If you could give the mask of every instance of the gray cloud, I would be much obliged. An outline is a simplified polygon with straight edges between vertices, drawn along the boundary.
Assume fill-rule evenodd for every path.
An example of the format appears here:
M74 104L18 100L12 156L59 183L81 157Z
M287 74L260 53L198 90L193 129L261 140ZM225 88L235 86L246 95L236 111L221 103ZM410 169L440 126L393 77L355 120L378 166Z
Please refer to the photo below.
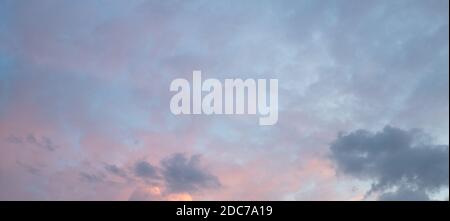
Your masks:
M23 139L20 137L14 135L10 135L6 140L8 142L14 144L21 144L23 143Z
M381 195L378 199L382 201L426 201L430 200L427 193L425 191L421 190L413 190L406 188L399 188L397 191L393 192L388 192Z
M82 172L80 172L79 175L81 180L88 183L96 183L103 182L105 178L104 174L97 174Z
M397 192L386 193L379 198L382 199L398 199L409 194L410 198L404 197L404 199L428 199L427 192L437 191L441 188L449 186L449 152L448 145L433 145L429 136L418 130L411 130L407 131L393 127L387 126L382 131L375 133L364 130L359 130L346 135L341 135L332 143L331 148L332 157L336 163L338 171L364 180L373 180L373 184L367 195L369 195L374 192L379 192L383 193L393 188L397 188Z
M43 138L42 136L42 139L40 143L38 143L41 147L45 148L50 151L53 151L58 148L57 147L50 138L44 136Z
M190 193L198 191L204 188L216 188L221 186L219 179L201 166L201 159L200 155L186 156L185 154L175 153L160 161L160 166L153 165L146 161L142 160L135 162L131 170L124 169L112 164L106 164L104 168L108 173L114 175L128 179L139 178L143 179L147 182L153 182L161 184L165 183L165 194L186 192ZM100 177L91 174L81 173L83 180L91 181L98 181ZM138 200L140 193L146 191L136 191L130 199Z
M145 161L140 161L135 164L134 171L137 176L145 178L157 178L159 177L158 173L158 169L149 163Z
M182 154L175 154L165 159L161 162L162 166L162 173L165 179L168 189L172 192L191 192L196 191L202 188L213 188L221 186L219 179L215 176L211 174L204 169L200 165L200 155L194 155L189 158Z
M58 147L50 138L45 136L41 136L40 139L35 137L32 133L31 133L24 137L23 137L12 135L6 138L6 141L13 144L20 145L24 144L28 144L41 148L43 148L49 151L53 151L57 149Z
M125 178L127 177L127 172L121 168L113 164L109 164L105 165L105 170L109 172L114 175Z
M25 169L25 170L31 174L35 175L39 175L40 171L40 170L37 166L29 165L18 160L16 160L16 164L21 167Z

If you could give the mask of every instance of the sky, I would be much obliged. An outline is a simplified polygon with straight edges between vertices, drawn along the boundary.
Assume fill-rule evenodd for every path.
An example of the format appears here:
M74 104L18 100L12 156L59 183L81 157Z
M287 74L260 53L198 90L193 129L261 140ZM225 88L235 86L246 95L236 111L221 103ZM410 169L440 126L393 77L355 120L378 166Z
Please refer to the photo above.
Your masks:
M356 0L281 1L253 0L197 1L91 0L0 0L0 200L449 200L449 2L445 0L395 0L362 1ZM204 78L278 79L279 89L278 123L270 126L260 126L255 115L173 115L170 110L170 99L174 94L169 88L171 81L177 78L191 79L193 70L201 70Z

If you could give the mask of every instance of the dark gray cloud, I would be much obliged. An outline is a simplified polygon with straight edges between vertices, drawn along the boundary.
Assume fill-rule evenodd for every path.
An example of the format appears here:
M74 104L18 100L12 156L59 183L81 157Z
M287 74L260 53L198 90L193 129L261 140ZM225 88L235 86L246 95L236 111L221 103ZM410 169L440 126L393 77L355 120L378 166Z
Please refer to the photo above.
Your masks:
M145 161L140 161L135 164L134 171L137 176L145 178L157 178L159 177L158 173L158 169L149 163Z
M410 130L408 131L388 126L381 131L374 133L364 130L359 130L346 135L340 135L331 145L331 155L337 166L339 172L356 177L361 179L373 181L372 187L367 194L369 195L374 192L384 193L379 199L398 199L403 196L413 193L410 197L405 199L428 199L422 195L449 186L449 152L448 145L433 145L429 136L419 130ZM397 191L392 193L385 193L385 192L392 189L397 189Z
M221 186L219 179L215 176L211 174L201 167L200 162L200 155L194 155L189 158L183 154L175 154L165 159L161 163L162 169L162 173L165 179L169 191L174 192L191 192L196 191L202 188L215 188Z

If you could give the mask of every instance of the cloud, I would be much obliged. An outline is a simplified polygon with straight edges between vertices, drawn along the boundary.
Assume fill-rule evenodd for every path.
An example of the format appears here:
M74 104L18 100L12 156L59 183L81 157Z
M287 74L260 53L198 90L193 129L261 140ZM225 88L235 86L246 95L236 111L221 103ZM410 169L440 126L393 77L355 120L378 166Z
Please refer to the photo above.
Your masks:
M149 178L161 180L164 182L145 183L145 185L138 185L134 191L131 194L128 199L132 201L157 200L192 200L192 194L208 188L216 188L221 186L219 179L201 166L200 154L189 157L181 153L175 153L160 161L160 166L158 167L152 165L146 161L136 161L133 171L136 176L145 179ZM122 170L120 168L114 167L108 167L111 172Z
M14 135L10 135L6 140L8 142L13 144L17 144L18 145L23 143L23 139L19 137Z
M373 181L371 189L367 192L367 196L375 192L379 192L384 193L379 199L398 199L402 198L406 200L411 199L429 199L427 193L437 191L444 187L448 188L449 182L449 152L448 145L433 145L429 136L419 130L410 130L408 131L393 127L386 126L382 131L375 133L364 130L359 130L346 135L341 135L331 144L331 157L335 162L339 172L356 177L360 179ZM386 193L384 192L396 187L397 191L392 193ZM407 197L408 193L414 193L413 196Z
M161 162L162 166L162 173L165 179L166 184L169 191L174 192L193 192L199 190L203 188L216 188L221 186L219 179L215 176L211 174L201 167L200 162L200 155L194 155L189 158L183 154L177 153L165 159Z
M113 164L108 164L106 165L105 166L105 170L117 176L125 178L127 177L127 172L121 168L120 168L117 166Z
M348 131L355 127L373 130L389 123L404 128L421 128L433 134L440 143L448 144L448 4L447 0L425 1L287 1L247 1L234 5L221 1L209 2L201 0L189 2L144 1L110 1L106 4L92 1L40 2L0 1L0 127L0 137L8 139L0 145L0 199L127 199L138 185L157 185L163 191L201 190L192 195L195 199L236 200L277 200L281 199L340 200L365 194L342 189L323 159L338 131ZM260 128L248 116L173 116L168 109L171 93L167 88L174 78L190 78L190 72L200 68L207 78L278 78L280 83L280 119L276 127ZM186 186L179 188L183 176L169 176L172 170L160 165L162 159L179 152L198 153L208 157L210 173L204 167L196 166L200 177L216 177L225 188L214 189L215 178L205 178L214 185L206 185L204 179L189 178ZM160 177L156 180L136 175L135 167L143 155ZM89 174L104 171L104 182L94 184L80 180L79 171L87 172L86 180L91 180ZM59 147L52 152L44 138L45 134ZM355 185L364 193L365 188L344 179L342 185L350 188ZM358 177L368 180L379 174L363 177L370 169L364 168ZM420 191L408 185L396 185L412 191ZM383 192L395 193L399 187ZM348 173L356 177L355 168ZM184 156L188 163L192 156ZM190 167L185 161L182 167Z
M430 200L430 199L425 191L421 190L411 190L407 188L401 188L394 192L388 192L381 195L378 199L382 201L426 201Z
M104 174L97 174L82 172L80 172L79 175L81 180L88 183L97 183L102 182L106 179L105 178Z
M131 170L124 169L113 164L106 164L104 169L112 174L126 179L137 186L135 190L130 194L129 200L169 200L184 199L182 200L193 199L191 194L201 192L206 189L220 188L221 184L218 178L202 166L200 155L194 155L190 156L180 153L174 153L160 160L159 164L154 165L144 160L139 160L133 163ZM102 178L91 174L87 174L83 173L82 176L84 180L93 182L98 181Z
M133 191L128 200L131 201L143 201L158 200L162 200L160 188L156 187L138 187Z
M161 191L159 187L140 187L136 189L135 189L131 195L128 200L131 201L141 201L158 200L179 201L192 201L192 197L190 194L186 193L173 193L165 194Z
M30 165L29 165L18 160L16 162L18 166L23 167L25 170L34 175L39 175L40 171L41 170L37 167Z
M149 163L145 161L140 161L135 164L134 171L137 176L147 178L156 178L160 177L158 175L157 168L153 166Z
M25 137L23 138L19 136L14 135L10 135L10 136L6 138L6 141L12 144L20 145L24 144L28 144L51 151L55 151L58 147L49 137L43 136L40 139L35 137L34 135L30 133Z

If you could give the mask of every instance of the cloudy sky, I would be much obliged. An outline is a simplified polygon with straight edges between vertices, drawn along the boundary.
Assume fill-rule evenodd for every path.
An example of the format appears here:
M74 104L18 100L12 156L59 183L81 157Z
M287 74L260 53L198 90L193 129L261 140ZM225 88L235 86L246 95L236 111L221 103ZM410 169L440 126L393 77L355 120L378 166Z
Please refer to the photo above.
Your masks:
M449 2L445 0L404 0L274 1L204 1L84 0L79 1L21 0L0 0L0 200L449 200ZM274 78L279 80L279 121L274 126L258 126L258 116L217 116L195 115L174 116L170 111L170 100L174 93L169 90L170 82L177 77L191 79L193 70L201 70L204 78Z

